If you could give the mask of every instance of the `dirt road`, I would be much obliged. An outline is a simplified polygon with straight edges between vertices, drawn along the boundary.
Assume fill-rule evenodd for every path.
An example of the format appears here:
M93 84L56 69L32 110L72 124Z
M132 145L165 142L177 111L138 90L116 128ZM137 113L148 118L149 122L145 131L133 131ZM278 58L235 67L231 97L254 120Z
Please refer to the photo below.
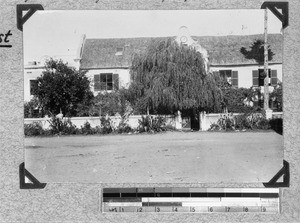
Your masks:
M233 132L229 133L207 132L169 132L160 134L155 134L91 136L69 136L38 138L25 138L25 166L40 182L80 182L87 183L91 182L114 183L197 183L229 182L250 183L267 182L275 175L282 166L283 156L283 136L273 132Z

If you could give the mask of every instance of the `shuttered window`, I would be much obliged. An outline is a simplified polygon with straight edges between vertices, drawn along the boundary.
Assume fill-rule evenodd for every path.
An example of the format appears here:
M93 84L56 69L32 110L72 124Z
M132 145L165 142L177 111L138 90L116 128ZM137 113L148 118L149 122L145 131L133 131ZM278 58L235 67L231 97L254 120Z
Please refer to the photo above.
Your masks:
M264 69L260 69L258 70L259 72L259 86L264 86L264 80L265 78L264 73ZM270 69L268 70L269 76L270 78Z
M252 73L253 82L253 86L259 86L259 74L258 70L253 70Z
M238 71L232 71L232 79L231 77L232 81L231 82L233 83L231 83L233 87L238 87Z
M118 90L119 88L119 76L118 74L106 73L101 73L103 74L95 75L94 76L94 91L103 91Z
M277 85L278 80L277 77L277 70L271 70L271 84L272 86Z
M253 82L253 86L264 86L264 69L259 69L257 70L253 70L252 72ZM268 69L268 75L270 79L269 80L269 85L276 85L277 83L277 70L274 70Z
M119 90L119 74L113 74L113 90Z
M220 73L220 77L223 78L230 84L234 87L238 87L238 71L226 70L220 70L219 73Z
M100 91L100 75L94 75L94 91Z

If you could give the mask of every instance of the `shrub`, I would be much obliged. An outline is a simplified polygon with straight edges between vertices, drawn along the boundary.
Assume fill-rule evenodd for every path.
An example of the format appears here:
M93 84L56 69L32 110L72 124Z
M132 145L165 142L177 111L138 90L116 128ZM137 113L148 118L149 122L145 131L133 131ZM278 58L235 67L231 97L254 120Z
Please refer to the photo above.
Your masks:
M65 119L59 118L54 116L53 115L49 121L52 134L60 134L64 135L69 134L79 134L80 132L78 128L76 128L76 126L72 124L71 120L69 118Z
M142 118L143 119L139 120L139 128L138 126L139 132L157 132L166 131L167 127L166 126L166 120L164 117L160 116L155 117L148 115L146 116L142 116Z
M219 124L220 129L227 131L233 130L235 129L234 125L235 126L234 120L232 114L228 114L228 113L226 114L221 116L219 120L217 122L218 126Z
M129 126L127 122L128 120L126 118L122 117L121 121L118 126L117 128L117 132L120 133L128 133L133 131L133 129Z
M207 130L210 131L217 131L221 130L220 126L218 124L214 123L213 123L209 126L211 127Z
M244 113L246 114L242 114L235 116L233 119L232 115L226 114L227 115L222 115L215 125L215 123L210 126L210 131L223 130L227 131L232 130L260 129L265 130L270 129L272 120L268 120L266 119L264 114L262 113Z
M36 136L43 135L44 133L44 131L42 127L41 123L37 122L34 122L30 124L24 124L24 132L25 136Z
M36 98L34 98L29 101L30 102L25 102L24 105L24 118L38 118L43 117L43 115L41 111L40 111L38 99Z
M113 128L111 123L111 119L107 116L105 117L101 117L100 120L101 124L100 129L101 127L101 133L104 134L108 134L112 132L113 132Z
M234 117L235 123L235 129L241 130L246 129L251 129L251 122L250 124L248 117L247 119L247 115L243 114L239 115Z
M127 89L122 88L118 90L111 92L100 93L93 99L92 104L88 109L84 109L84 114L88 114L90 116L116 115L119 114L123 115L131 110L132 110L131 106L128 100L127 99L128 96Z
M270 120L265 119L267 118L262 117L258 119L256 123L256 126L255 126L257 129L261 129L266 130L271 128L269 121Z
M270 98L273 103L272 102L273 106L273 108L272 106L273 111L282 111L282 105L283 101L282 100L283 96L282 89L282 83L278 83L274 88L273 92L270 93Z
M90 134L95 134L95 130L93 129L88 121L86 121L82 127L81 125L80 133L83 134L87 134L85 135Z

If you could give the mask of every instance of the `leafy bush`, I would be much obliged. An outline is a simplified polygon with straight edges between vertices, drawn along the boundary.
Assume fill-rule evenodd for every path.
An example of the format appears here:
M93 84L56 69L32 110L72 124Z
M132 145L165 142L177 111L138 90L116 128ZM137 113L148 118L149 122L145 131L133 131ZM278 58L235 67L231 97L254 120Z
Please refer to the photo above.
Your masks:
M93 99L92 104L88 109L83 109L82 113L91 116L102 116L107 115L111 116L119 114L123 116L124 114L130 110L132 110L131 106L128 100L127 101L128 95L128 90L123 88L119 89L119 90L111 92L100 93Z
M250 129L251 129L251 123L249 122L249 118L246 116L248 115L242 114L234 117L235 123L235 129L239 130Z
M79 134L80 132L78 128L76 128L76 126L72 124L71 120L69 118L65 119L59 118L54 116L53 115L49 121L52 134L68 135L69 134Z
M29 101L30 102L25 102L24 105L24 118L38 118L43 117L43 116L42 112L40 112L38 99L36 98L34 98Z
M166 131L166 120L164 117L160 116L155 117L148 115L146 116L142 116L142 118L143 119L139 120L139 128L138 126L139 132L157 132Z
M35 136L44 135L44 131L40 122L34 122L31 124L24 124L24 132L25 136Z
M104 134L108 134L113 132L113 128L111 123L111 119L107 116L105 117L101 117L100 120L101 124L100 129L101 127L101 133Z
M89 122L87 120L82 127L81 125L80 133L83 134L87 134L85 135L91 134L95 134L97 133L97 129L96 128L92 128Z
M222 130L228 131L229 130L242 130L253 129L251 130L259 129L266 130L271 128L271 124L269 124L273 121L271 120L266 119L264 114L262 113L244 113L246 114L242 114L235 116L233 119L232 115L226 114L222 116L221 117L217 122L217 124L215 124L215 123L211 125L209 130L211 131Z
M129 126L127 122L128 120L127 118L123 117L122 118L117 128L117 132L120 133L128 133L133 131L133 129Z
M232 114L228 114L228 113L226 114L221 116L219 120L218 119L217 123L220 128L221 129L227 131L233 130L235 129L234 125L235 126L234 120Z
M209 126L211 127L207 130L210 131L217 131L221 130L220 126L218 124L214 123L213 123Z
M271 108L275 111L280 112L282 111L283 94L282 87L282 83L278 83L274 88L273 92L270 93L270 98L273 103L272 102L273 107Z
M267 118L262 117L258 119L256 123L256 126L255 126L257 129L261 129L266 130L271 128L269 121L270 120L265 119Z

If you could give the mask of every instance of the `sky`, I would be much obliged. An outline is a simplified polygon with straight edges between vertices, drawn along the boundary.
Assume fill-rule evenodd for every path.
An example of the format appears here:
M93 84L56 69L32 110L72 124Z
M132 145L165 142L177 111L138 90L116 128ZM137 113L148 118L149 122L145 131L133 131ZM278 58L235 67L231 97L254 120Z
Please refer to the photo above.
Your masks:
M260 9L244 9L242 10L104 10L66 11L38 11L24 24L23 29L24 64L26 64L30 61L39 61L43 63L45 59L52 57L57 58L61 58L73 66L81 35L85 34L87 38L117 38L140 37L153 37L176 36L181 26L185 26L188 28L190 35L199 36L211 36L244 35L263 34L264 30L264 10ZM268 11L268 33L281 33L281 21L275 17L272 12Z

